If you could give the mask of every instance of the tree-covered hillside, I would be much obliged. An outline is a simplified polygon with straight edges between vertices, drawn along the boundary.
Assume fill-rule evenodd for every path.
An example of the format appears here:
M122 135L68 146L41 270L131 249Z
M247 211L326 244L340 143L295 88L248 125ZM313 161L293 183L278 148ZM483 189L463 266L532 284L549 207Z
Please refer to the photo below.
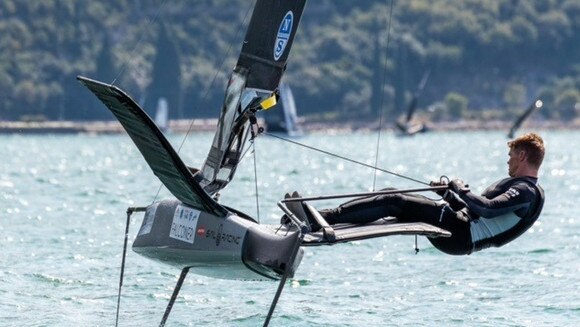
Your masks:
M433 119L448 119L460 116L510 118L540 96L545 102L543 114L550 118L570 120L580 112L580 0L453 0L357 1L311 0L306 7L290 58L285 78L293 88L301 114L332 113L344 117L376 117L379 107L387 110L392 118L404 111L423 74L430 69L430 77L418 105L437 109L431 114ZM155 109L157 97L168 97L172 118L217 117L222 100L226 79L237 58L254 1L242 0L102 0L88 1L66 0L3 0L0 4L0 120L15 120L36 117L51 119L95 120L111 119L110 114L75 80L76 74L116 83L151 112Z

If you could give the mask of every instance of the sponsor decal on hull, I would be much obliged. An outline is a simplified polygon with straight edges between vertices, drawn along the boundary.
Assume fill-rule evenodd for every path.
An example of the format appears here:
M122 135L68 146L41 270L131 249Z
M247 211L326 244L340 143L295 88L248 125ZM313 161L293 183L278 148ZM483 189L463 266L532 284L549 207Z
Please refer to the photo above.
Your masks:
M200 214L200 211L187 207L179 205L176 209L173 217L173 221L170 230L169 237L183 241L188 243L193 244L195 237L198 219Z
M216 241L216 247L225 242L226 243L239 245L241 241L241 236L239 236L223 232L223 224L220 224L220 225L217 231L211 229L207 229L206 232L206 238L212 239Z

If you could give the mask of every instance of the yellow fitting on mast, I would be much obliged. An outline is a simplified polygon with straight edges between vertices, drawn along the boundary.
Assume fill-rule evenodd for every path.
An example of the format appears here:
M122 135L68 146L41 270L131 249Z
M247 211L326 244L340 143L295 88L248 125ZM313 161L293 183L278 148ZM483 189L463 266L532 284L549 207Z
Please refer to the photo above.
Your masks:
M260 104L262 108L262 110L267 110L271 108L277 104L277 99L276 94L271 94L273 95L263 100Z

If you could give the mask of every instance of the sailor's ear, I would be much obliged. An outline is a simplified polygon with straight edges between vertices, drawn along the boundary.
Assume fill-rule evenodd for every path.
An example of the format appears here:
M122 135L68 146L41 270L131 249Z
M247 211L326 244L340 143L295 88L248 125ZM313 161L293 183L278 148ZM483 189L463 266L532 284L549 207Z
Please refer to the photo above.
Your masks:
M519 161L527 161L527 155L526 151L522 150L518 152L518 157Z

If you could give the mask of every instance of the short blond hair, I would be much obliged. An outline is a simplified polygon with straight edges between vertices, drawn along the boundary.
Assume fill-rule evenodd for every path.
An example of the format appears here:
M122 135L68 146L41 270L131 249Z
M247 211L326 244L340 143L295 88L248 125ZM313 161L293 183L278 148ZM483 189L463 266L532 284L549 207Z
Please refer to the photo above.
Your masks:
M527 155L527 162L537 168L541 167L545 153L545 148L543 139L539 135L535 133L528 133L523 135L522 135L513 140L507 142L508 146L512 149L518 151L525 151Z

